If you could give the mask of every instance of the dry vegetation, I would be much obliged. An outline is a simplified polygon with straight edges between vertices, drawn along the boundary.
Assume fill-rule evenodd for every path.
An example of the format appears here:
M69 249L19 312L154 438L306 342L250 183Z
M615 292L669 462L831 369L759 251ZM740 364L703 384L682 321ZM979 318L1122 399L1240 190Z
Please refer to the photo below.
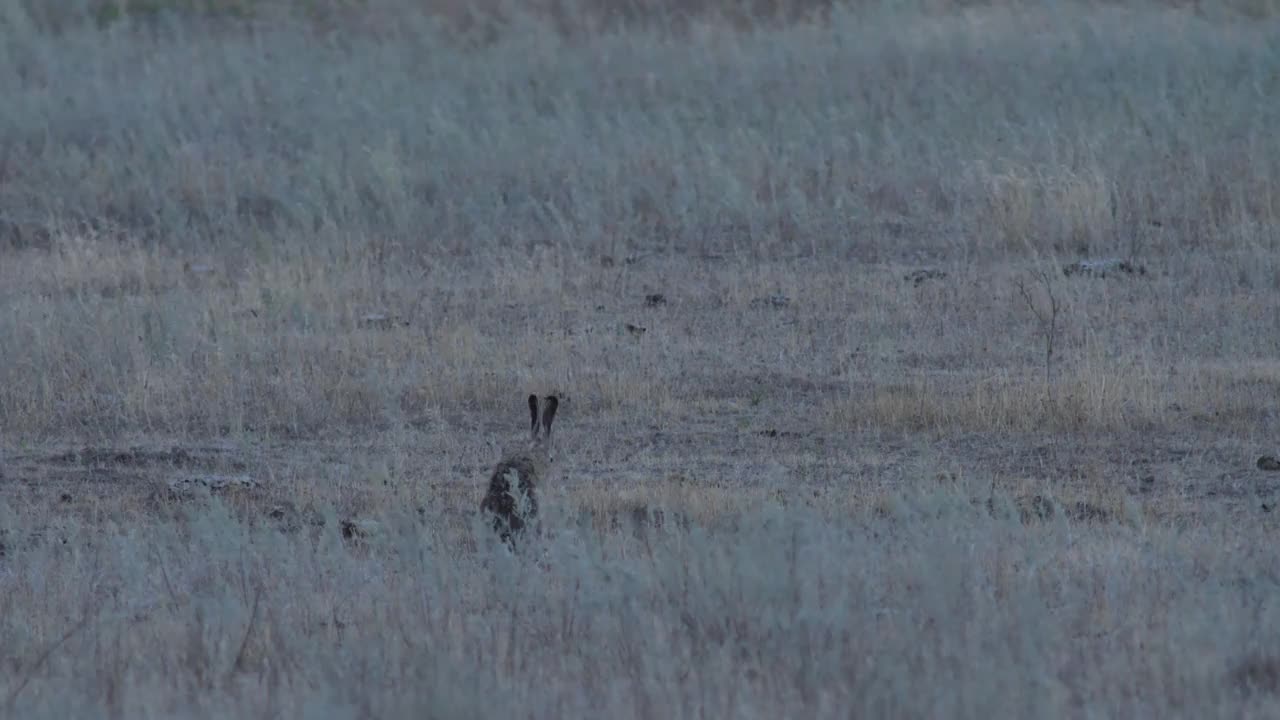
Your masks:
M485 5L399 0L233 3L0 1L0 717L1266 717L1280 712L1280 569L1274 552L1280 476L1255 463L1280 449L1280 31L1267 1L1219 3L687 3ZM513 557L473 513L500 448L521 436L528 392L561 392L557 466L544 492L544 537ZM1063 272L1067 263L1115 258L1107 272Z

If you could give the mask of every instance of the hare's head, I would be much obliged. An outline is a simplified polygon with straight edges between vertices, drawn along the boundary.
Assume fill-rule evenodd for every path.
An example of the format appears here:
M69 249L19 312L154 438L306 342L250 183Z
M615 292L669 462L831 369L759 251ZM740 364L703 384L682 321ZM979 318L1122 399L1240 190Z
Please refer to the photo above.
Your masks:
M540 461L543 466L549 465L554 458L554 454L551 439L551 429L559 404L558 398L554 395L548 395L540 401L536 394L531 394L528 399L531 420L529 444L527 450L527 455Z

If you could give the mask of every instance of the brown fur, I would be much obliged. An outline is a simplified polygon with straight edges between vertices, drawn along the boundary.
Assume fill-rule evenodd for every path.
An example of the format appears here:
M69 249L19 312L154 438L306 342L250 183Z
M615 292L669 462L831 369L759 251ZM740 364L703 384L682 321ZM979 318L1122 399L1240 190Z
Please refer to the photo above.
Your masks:
M540 475L539 465L534 458L526 456L514 456L505 459L498 464L491 476L486 495L481 505L482 511L492 514L492 526L504 542L511 542L512 536L520 534L528 521L532 521L536 518L538 506L535 488ZM521 514L517 494L522 496L524 507ZM515 489L511 487L511 479L517 480Z
M539 438L538 402L535 396L530 396L529 403L532 418L531 427L531 445L527 451L507 455L495 468L490 477L486 494L481 503L481 511L491 516L491 525L505 543L513 546L515 537L521 534L527 525L536 520L538 509L536 486L545 475L550 463L546 442L549 438L551 425L558 402L553 396L547 399L546 410L541 419L544 434Z

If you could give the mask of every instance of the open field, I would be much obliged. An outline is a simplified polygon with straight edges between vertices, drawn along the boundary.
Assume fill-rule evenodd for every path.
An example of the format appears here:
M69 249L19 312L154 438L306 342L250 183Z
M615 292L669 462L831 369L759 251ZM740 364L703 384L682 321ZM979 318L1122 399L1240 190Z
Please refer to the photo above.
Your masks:
M1280 452L1280 7L1241 0L1209 10L1189 4L763 2L721 18L712 3L632 3L626 12L548 2L482 16L442 1L191 3L63 4L0 0L0 554L0 717L762 717L1273 717L1280 713L1280 476L1258 460ZM512 556L475 514L494 461L525 434L527 393L560 393L555 469L542 488L543 534ZM1124 261L1077 272L1073 262Z

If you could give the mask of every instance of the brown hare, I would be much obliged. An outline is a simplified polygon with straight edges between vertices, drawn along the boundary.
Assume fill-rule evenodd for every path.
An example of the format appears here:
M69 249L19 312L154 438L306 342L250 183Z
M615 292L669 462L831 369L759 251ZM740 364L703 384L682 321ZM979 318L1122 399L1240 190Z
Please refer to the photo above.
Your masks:
M487 492L481 504L482 512L491 516L493 528L508 545L514 545L514 537L520 534L527 523L535 520L538 510L535 486L545 478L552 461L550 442L551 427L559 404L557 396L547 396L542 403L542 413L539 419L539 401L537 395L529 395L528 402L531 418L531 437L528 447L520 451L507 454L497 465L490 478Z

